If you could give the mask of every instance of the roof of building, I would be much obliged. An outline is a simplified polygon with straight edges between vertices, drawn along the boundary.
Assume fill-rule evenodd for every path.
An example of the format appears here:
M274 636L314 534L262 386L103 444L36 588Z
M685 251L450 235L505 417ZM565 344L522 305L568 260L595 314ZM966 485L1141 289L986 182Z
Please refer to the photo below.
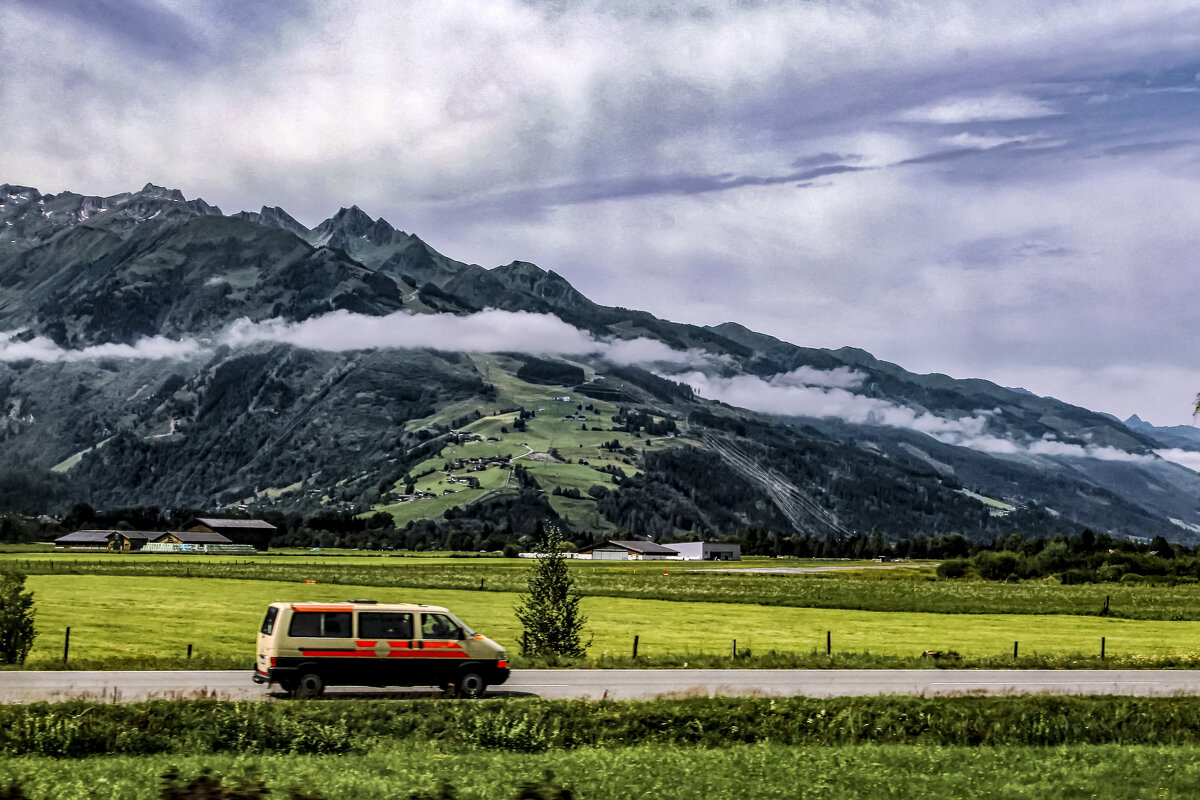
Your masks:
M678 555L677 551L651 542L626 540L612 540L596 544L584 551L604 548L605 545L612 545L629 551L646 555Z
M174 531L162 534L159 539L163 538L167 536L171 536L186 544L228 544L232 543L230 539L219 533L208 531Z
M188 525L198 523L214 529L229 528L245 528L269 530L276 530L275 526L263 520L255 519L202 518L197 518Z
M130 540L140 540L149 541L162 535L163 531L137 531L131 530L127 531L121 530L118 530L109 532L113 534L118 534Z
M107 543L109 535L115 532L111 530L79 530L54 539L54 544Z

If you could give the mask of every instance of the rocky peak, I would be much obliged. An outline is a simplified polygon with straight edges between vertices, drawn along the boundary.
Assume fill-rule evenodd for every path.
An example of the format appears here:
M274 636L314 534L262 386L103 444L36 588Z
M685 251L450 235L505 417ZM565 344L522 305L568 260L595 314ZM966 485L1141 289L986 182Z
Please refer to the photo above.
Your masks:
M293 233L302 238L307 238L310 231L279 206L271 207L263 206L259 212L249 212L245 211L239 212L233 216L268 227L275 227Z
M151 198L165 199L180 202L186 202L186 198L180 190L176 189L170 189L150 183L147 183L138 194Z

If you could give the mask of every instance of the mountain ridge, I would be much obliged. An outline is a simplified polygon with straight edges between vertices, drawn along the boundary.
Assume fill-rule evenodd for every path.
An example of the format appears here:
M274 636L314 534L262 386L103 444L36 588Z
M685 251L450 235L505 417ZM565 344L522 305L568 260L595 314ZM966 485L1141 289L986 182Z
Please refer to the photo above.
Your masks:
M225 216L216 207L160 186L103 198L0 185L0 223L12 237L0 247L0 331L10 331L9 345L42 337L73 352L164 337L218 341L234 322L296 325L336 312L382 319L398 314L463 319L484 308L552 315L596 339L598 353L542 358L445 350L373 348L322 352L281 342L205 348L170 361L113 362L114 357L7 360L0 337L0 440L6 444L0 470L63 468L46 478L105 505L238 503L391 514L399 523L479 531L504 503L511 528L519 506L593 532L629 529L632 535L728 534L704 526L782 526L778 536L805 535L805 502L835 523L810 523L825 536L872 526L894 537L957 531L974 537L1022 521L1048 532L1087 526L1124 535L1194 537L1200 510L1186 487L1195 474L1156 456L1161 434L1094 412L980 379L914 374L852 346L833 350L801 347L729 322L707 327L674 323L639 310L596 305L556 272L520 260L489 269L448 258L417 237L351 205L309 230L278 206ZM420 503L390 500L443 453L467 452L452 443L428 454L429 443L479 436L475 451L509 449L515 408L526 429L557 435L592 454L559 475L535 465L525 483L515 477L491 492L443 481L429 517L413 516ZM802 405L751 412L673 389L673 382L698 373L717 390L731 380L758 387L756 401L787 389ZM747 477L724 510L708 507L697 492L736 467ZM605 357L604 347L657 342L650 360L623 366ZM578 410L552 398L583 397L593 408L578 427ZM642 438L670 423L663 450L651 452ZM578 374L585 380L553 390L555 377ZM536 410L548 405L561 411L553 421ZM549 384L522 380L536 374L549 376Z

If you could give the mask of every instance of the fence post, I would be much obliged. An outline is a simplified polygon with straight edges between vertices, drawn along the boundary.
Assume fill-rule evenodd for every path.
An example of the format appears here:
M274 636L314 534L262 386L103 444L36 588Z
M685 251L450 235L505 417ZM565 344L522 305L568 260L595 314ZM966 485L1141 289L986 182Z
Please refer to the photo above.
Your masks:
M1106 639L1102 635L1101 639L1101 643L1100 656L1101 660L1105 660Z
M193 644L189 643L187 649L187 657L189 660L192 658L193 648Z
M66 628L64 641L63 664L67 663L69 655L70 633L70 628L68 625Z
M1018 657L1018 650L1019 642L1014 640L1013 653L1013 658L1015 661Z
M633 640L632 653L632 658L636 660L638 653L639 636L635 635Z
M826 648L827 656L830 656L832 651L831 646L831 631L827 631L826 644Z
M479 591L483 591L485 587L485 578L481 577L480 582Z
M736 639L731 639L731 658L737 658L737 652Z

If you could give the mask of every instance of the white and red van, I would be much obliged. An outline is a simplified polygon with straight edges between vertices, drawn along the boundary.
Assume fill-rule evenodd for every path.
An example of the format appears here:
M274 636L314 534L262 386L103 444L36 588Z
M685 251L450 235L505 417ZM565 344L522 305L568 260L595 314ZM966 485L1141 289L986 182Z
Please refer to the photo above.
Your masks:
M510 675L505 650L494 641L473 631L444 607L416 604L381 604L366 599L329 603L270 603L258 634L254 682L277 684L297 698L318 697L328 685L375 686L437 686L460 697L480 697L489 685L503 684Z

